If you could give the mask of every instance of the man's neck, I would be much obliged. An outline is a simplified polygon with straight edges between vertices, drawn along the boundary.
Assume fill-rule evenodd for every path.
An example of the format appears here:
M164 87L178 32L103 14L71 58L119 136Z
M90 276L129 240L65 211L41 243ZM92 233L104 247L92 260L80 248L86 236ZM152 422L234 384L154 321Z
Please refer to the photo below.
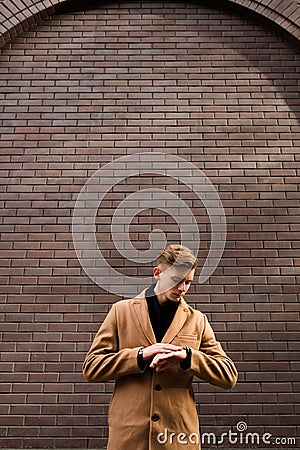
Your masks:
M157 293L157 284L154 288L154 292L157 298L158 302L160 305L164 305L168 300L168 299L164 293Z

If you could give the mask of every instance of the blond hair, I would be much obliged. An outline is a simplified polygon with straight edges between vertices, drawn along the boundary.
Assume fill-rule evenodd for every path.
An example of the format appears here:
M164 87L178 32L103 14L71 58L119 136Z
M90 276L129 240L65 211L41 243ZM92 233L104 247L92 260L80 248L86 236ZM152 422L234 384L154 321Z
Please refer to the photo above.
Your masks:
M161 264L170 266L174 265L179 266L184 266L190 269L195 269L197 266L197 259L189 248L179 244L171 244L166 247L158 258L157 260L157 264Z

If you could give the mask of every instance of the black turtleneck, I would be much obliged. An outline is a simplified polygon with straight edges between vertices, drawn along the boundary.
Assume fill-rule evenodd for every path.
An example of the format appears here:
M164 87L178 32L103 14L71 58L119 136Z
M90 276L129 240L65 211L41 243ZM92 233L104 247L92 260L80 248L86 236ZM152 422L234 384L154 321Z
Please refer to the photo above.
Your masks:
M173 319L177 310L179 303L168 300L162 305L159 304L158 299L154 291L156 283L154 283L147 289L145 294L148 307L151 324L156 338L156 342L161 342Z

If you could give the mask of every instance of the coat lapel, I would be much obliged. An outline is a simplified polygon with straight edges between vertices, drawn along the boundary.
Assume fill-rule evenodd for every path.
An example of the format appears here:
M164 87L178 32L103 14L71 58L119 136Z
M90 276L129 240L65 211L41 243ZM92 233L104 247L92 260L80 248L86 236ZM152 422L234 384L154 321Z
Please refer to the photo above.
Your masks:
M174 338L175 338L187 319L188 315L188 307L185 301L181 300L172 322L162 340L162 343L171 343Z
M145 336L151 345L156 343L156 339L152 328L148 310L147 302L145 296L145 291L146 293L145 289L135 300L134 305L135 314L138 321Z
M147 302L145 296L145 290L135 299L134 308L136 317L145 336L151 345L157 342L152 328L148 310ZM185 301L181 300L179 304L178 308L172 322L162 340L162 343L170 343L175 338L187 319L188 315L188 307Z

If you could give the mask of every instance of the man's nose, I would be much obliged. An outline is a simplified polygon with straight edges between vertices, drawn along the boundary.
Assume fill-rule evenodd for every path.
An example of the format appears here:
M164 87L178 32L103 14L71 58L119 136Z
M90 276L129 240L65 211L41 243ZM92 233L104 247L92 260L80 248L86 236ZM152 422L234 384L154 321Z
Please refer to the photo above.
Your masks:
M182 282L178 285L178 290L182 292L185 291L185 284L186 283Z

